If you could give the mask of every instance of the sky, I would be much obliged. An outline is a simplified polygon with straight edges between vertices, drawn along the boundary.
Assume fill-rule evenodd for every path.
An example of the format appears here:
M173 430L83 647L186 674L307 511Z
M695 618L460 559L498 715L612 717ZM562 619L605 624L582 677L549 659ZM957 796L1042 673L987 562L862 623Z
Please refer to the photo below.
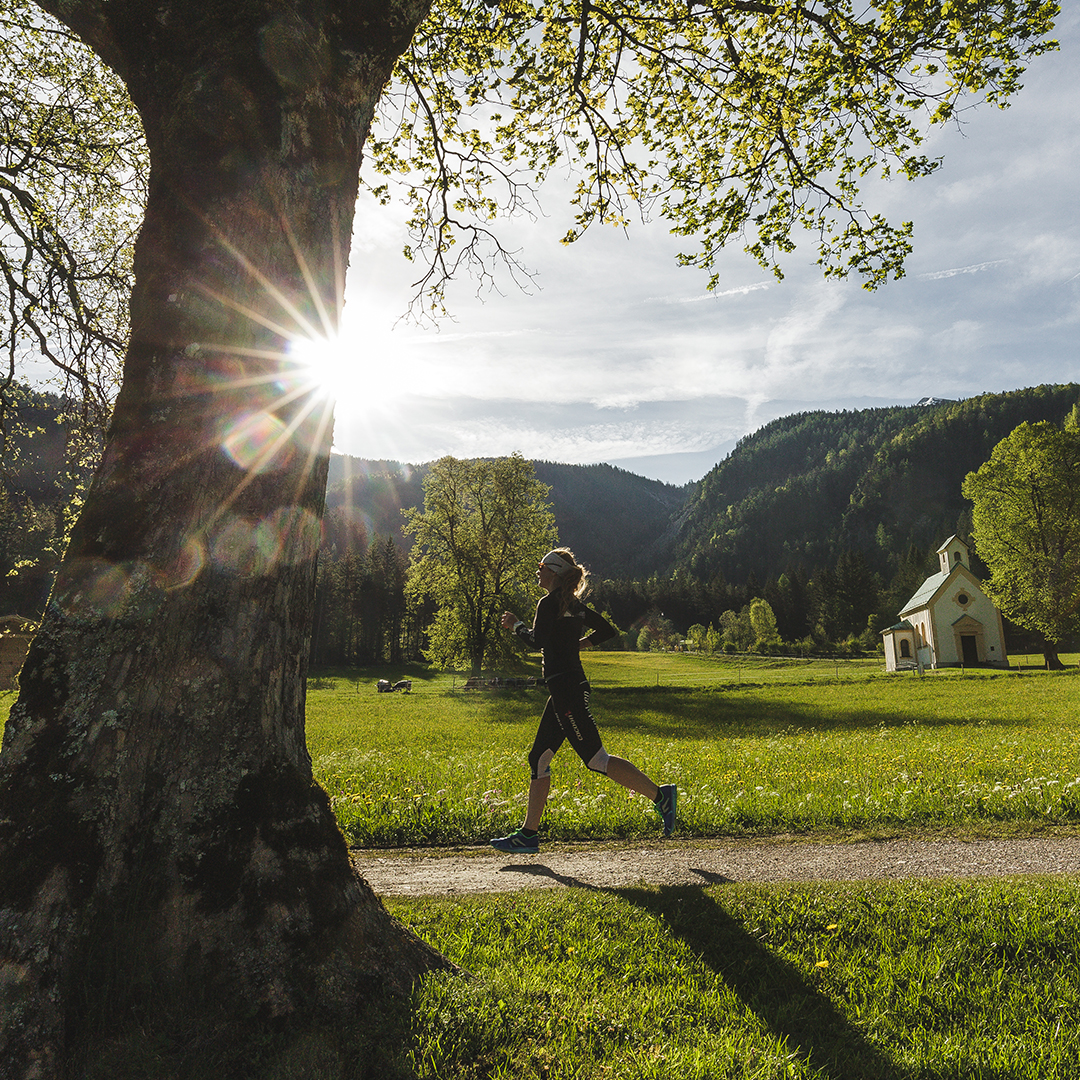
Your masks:
M406 239L401 206L379 207L364 199L357 210L342 335L364 381L345 388L338 402L334 448L352 456L420 463L448 454L469 457L522 453L526 458L585 464L604 462L677 485L702 478L744 436L777 417L812 409L840 410L913 403L924 397L958 399L1052 382L1080 381L1080 81L1080 12L1067 3L1056 32L1062 50L1034 61L1010 110L981 106L964 114L963 129L935 130L924 149L945 162L935 175L916 181L876 182L865 203L894 222L914 220L914 246L905 278L869 293L856 282L824 281L809 237L784 261L785 281L778 283L736 245L720 259L720 285L709 294L706 273L676 266L675 255L689 243L670 236L663 220L622 230L596 227L570 247L558 243L573 221L559 181L540 191L544 217L500 224L500 235L535 274L525 292L511 284L478 298L476 281L459 279L447 291L451 317L433 329L400 321L417 270L400 255Z

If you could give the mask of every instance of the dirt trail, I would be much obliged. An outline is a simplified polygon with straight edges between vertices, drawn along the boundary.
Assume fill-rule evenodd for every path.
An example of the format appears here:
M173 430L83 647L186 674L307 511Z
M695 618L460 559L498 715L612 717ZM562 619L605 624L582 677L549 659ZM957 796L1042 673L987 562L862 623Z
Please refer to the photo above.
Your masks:
M610 845L546 845L534 856L505 856L488 847L432 851L354 850L354 865L378 894L388 896L465 894L529 889L577 887L614 888L640 884L678 885L741 882L823 881L1064 874L1080 874L1080 836L969 840L944 839L864 841L841 843L727 841L705 844L677 840L624 847Z

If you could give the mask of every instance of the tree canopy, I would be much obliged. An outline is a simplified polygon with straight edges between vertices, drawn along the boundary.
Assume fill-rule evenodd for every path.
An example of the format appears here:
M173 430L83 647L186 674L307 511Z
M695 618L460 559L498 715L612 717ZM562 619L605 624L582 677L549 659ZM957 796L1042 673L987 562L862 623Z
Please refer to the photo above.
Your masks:
M1047 422L1023 423L994 447L990 459L964 479L963 494L973 502L973 538L979 556L992 573L984 588L1007 617L1040 634L1053 646L1068 634L1080 631L1080 428L1075 408L1063 427ZM1048 650L1048 663L1056 667L1056 652Z
M0 220L5 240L0 246L0 331L6 371L0 381L0 423L8 403L9 387L34 355L51 362L64 391L83 402L91 424L101 431L119 383L119 369L127 337L133 242L143 209L148 161L138 117L120 80L72 33L26 0L0 0L0 125Z
M564 238L571 242L596 221L623 225L636 214L661 213L677 234L697 242L680 260L713 272L718 251L737 238L762 266L782 277L781 262L806 230L815 238L819 263L829 276L858 275L869 289L900 275L911 246L912 222L891 223L862 203L860 184L867 175L913 179L933 172L941 163L919 150L928 126L956 120L971 95L1003 107L1019 87L1024 64L1047 49L1057 5L1051 2L895 2L725 0L719 4L680 0L437 0L394 72L368 152L378 174L405 175L415 243L406 254L429 259L419 283L435 290L464 263L486 268L490 254L517 268L489 225L496 213L528 208L534 181L564 162L576 169L575 222Z
M419 307L440 307L446 282L466 266L490 284L499 262L515 277L526 272L515 253L504 248L493 218L532 210L538 184L558 165L571 165L578 175L569 243L596 221L620 225L657 211L671 222L674 233L696 241L679 259L713 273L718 251L734 240L777 277L804 229L816 239L818 260L827 276L859 275L870 289L902 273L912 236L912 222L891 223L863 204L859 186L867 175L913 179L934 171L942 161L920 152L928 126L957 120L973 98L1006 108L1029 61L1056 44L1048 38L1058 7L1052 0L855 5L848 0L800 2L643 0L599 4L591 0L434 0L378 102L375 131L367 146L367 183L383 200L402 187L413 235L405 253L422 264L415 297ZM6 248L9 375L28 343L108 400L124 338L131 241L145 192L146 152L126 89L86 51L63 23L53 23L25 0L2 0L3 109L7 152L0 202L17 246ZM320 66L319 45L288 43L281 20L268 15L262 42L263 60L301 81ZM41 7L76 26L109 64L118 64L116 45L101 35L93 1L69 7L42 1Z
M406 510L406 530L415 540L406 589L416 599L431 598L437 610L429 631L428 658L443 667L466 667L474 673L508 658L510 638L499 630L502 611L522 607L536 596L535 579L537 561L557 540L554 517L547 499L549 489L534 478L532 464L516 454L505 459L466 461L446 457L435 463L424 482L424 509Z

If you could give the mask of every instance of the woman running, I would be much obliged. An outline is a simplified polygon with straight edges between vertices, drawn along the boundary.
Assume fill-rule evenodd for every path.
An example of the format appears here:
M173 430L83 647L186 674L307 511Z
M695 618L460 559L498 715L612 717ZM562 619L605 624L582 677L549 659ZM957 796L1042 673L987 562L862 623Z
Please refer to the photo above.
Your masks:
M504 629L512 630L531 647L541 649L543 678L550 694L528 759L531 773L527 811L523 826L510 835L490 840L493 847L503 852L533 854L539 851L538 830L551 786L550 763L563 742L568 740L588 769L604 774L616 782L651 799L662 820L665 837L671 835L675 824L677 794L676 785L659 786L628 761L607 754L589 709L590 687L583 670L579 652L581 640L597 645L617 633L605 619L580 601L586 590L587 573L566 547L549 551L539 563L537 581L547 594L539 600L531 629L512 613L504 612L501 622Z

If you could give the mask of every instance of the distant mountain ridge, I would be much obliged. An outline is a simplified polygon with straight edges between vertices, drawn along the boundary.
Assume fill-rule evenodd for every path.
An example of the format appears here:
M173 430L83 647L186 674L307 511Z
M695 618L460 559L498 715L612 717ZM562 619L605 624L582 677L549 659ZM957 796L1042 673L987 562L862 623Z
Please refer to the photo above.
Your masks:
M952 533L969 534L970 510L960 491L963 478L989 458L994 446L1023 421L1061 423L1080 398L1080 384L1070 383L912 406L839 412L807 412L778 419L741 440L731 454L706 475L691 493L674 548L673 568L707 580L719 573L731 581L744 582L752 573L760 582L802 566L809 571L834 565L843 551L858 551L875 571L888 575L912 547L931 552Z
M685 505L692 486L677 486L642 477L608 464L573 465L542 461L532 462L537 478L549 487L560 543L570 547L581 561L600 577L647 576L670 560L676 531L672 521ZM334 543L335 531L356 536L361 529L369 538L392 536L406 547L408 538L401 537L402 509L423 505L423 482L431 463L416 465L333 455L327 489L327 535Z
M747 436L699 482L677 487L608 464L576 465L534 461L536 476L549 487L560 537L600 579L678 578L711 582L719 575L734 585L765 582L800 569L810 576L836 565L840 556L857 551L885 583L915 554L933 552L951 533L970 534L969 508L960 491L964 476L988 459L995 445L1024 420L1061 423L1080 398L1080 385L1070 382L960 400L924 399L925 404L838 412L810 411L777 419ZM424 504L422 484L429 467L335 455L330 460L323 547L338 552L365 550L373 539L392 537L406 550L401 509ZM59 519L68 495L57 471L64 430L49 420L59 414L58 399L30 391L26 395L27 416L49 433L22 443L18 468L5 468L0 495L0 570L10 572L16 558L34 555L26 546L42 543L25 523ZM0 613L34 614L44 601L53 564L47 563L0 583Z

